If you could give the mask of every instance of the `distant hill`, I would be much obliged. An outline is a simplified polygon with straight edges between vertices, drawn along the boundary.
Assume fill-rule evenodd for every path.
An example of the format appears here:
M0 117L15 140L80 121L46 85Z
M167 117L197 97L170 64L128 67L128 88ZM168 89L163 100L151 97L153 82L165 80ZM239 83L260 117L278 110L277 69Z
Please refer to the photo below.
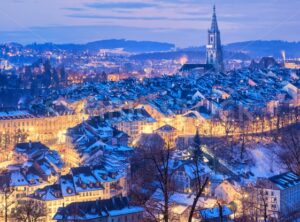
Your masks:
M31 48L42 51L47 50L53 50L57 49L75 51L80 51L84 50L97 51L101 49L110 49L123 48L124 51L132 53L158 52L161 51L169 51L175 48L175 45L170 43L166 43L147 41L139 41L120 39L112 39L108 40L102 40L88 43L84 44L57 44L51 43L35 44L31 44L26 46L27 48Z
M240 52L247 55L252 58L254 58L266 56L272 56L276 58L282 57L281 56L281 51L285 50L287 58L291 58L300 57L300 42L289 42L276 40L270 41L262 41L258 40L256 41L250 41L234 43L229 44L224 46L224 49L227 51L236 52Z
M19 49L23 47L41 51L50 50L84 51L87 50L94 52L98 51L101 49L113 49L122 48L124 51L135 54L132 58L140 60L153 59L177 59L183 56L187 56L192 61L197 61L205 59L205 46L185 48L181 49L170 43L147 41L139 41L120 39L111 39L107 40L103 40L82 44L64 44L46 43L38 44L36 43L24 46L17 43L10 43L9 45ZM226 58L237 59L241 59L258 58L268 56L272 56L276 58L281 58L281 51L285 50L287 58L300 58L300 42L289 42L276 40L270 41L264 41L258 40L256 41L247 41L228 44L223 46L225 60Z
M188 58L189 62L198 62L205 59L205 51L203 50L188 51L183 50L180 50L176 51L162 52L144 53L131 56L132 59L139 60L149 60L147 59L154 60L164 60L162 59L171 60L178 60L182 57L184 56Z
M286 53L287 58L300 58L300 42L290 42L275 40L273 41L250 41L234 43L228 44L223 46L224 54L225 59L243 59L259 58L267 56L272 56L275 58L281 58L281 52L284 50ZM205 46L198 47L192 47L180 49L170 52L163 52L145 53L137 55L132 56L132 58L141 60L152 59L178 59L183 56L187 56L189 58L189 62L194 62L201 61L205 60Z
M192 48L176 50L176 51L163 52L143 53L131 56L131 58L138 60L148 60L146 59L156 60L169 59L178 60L182 57L187 57L189 63L194 63L205 62L206 56L205 47L194 47ZM238 59L245 60L250 59L249 55L246 54L238 51L232 51L224 50L224 58L227 59Z

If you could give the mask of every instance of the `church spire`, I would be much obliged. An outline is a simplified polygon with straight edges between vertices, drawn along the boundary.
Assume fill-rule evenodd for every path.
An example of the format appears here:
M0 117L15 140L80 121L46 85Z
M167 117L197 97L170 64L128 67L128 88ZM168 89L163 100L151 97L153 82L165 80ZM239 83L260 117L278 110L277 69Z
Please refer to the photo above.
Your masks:
M220 32L218 26L216 12L216 8L214 5L213 9L213 13L211 27L208 31L208 43L206 47L206 60L207 64L213 65L216 71L223 71L224 69L223 58L223 54L222 50Z
M216 8L214 4L213 9L213 15L212 17L211 30L209 31L213 32L217 32L219 31L218 26L216 12Z

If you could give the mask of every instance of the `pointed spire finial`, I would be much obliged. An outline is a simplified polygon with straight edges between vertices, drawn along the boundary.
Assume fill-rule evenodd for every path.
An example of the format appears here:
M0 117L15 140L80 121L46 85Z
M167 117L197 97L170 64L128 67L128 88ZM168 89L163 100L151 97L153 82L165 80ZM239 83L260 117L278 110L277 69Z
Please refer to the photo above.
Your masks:
M215 3L213 6L213 14L212 19L211 30L212 32L217 31L218 31L218 26L217 21L216 10Z

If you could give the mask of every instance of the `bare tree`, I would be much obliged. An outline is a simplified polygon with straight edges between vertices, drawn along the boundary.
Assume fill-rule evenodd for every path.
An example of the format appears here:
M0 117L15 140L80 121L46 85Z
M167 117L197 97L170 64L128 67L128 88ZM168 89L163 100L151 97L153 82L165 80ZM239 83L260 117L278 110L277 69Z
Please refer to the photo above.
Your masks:
M28 133L27 133L24 131L20 129L19 129L14 132L13 143L15 143L13 144L22 143L26 141L28 137Z
M242 208L241 211L241 215L238 219L237 221L249 222L253 222L260 221L262 220L266 222L269 221L274 221L275 217L276 211L272 211L272 212L268 210L269 204L268 206L269 195L270 183L268 180L262 179L257 181L257 183L246 187L245 188L242 193L241 204ZM274 204L276 204L275 201Z
M171 152L170 148L165 146L164 140L157 134L144 134L137 143L137 147L133 156L131 160L132 178L134 182L132 188L132 192L134 197L136 201L140 201L140 204L144 204L146 210L152 221L159 221L158 215L163 215L163 221L166 222L170 221L169 218L169 198L171 194L171 190L173 190L171 178L172 171L170 169L170 165ZM148 201L146 200L150 197L144 196L139 191L141 188L146 189L153 191L157 188L162 192L163 197L163 201L158 201L152 200ZM152 184L155 181L159 184L156 186Z
M264 188L259 186L259 184L258 183L254 189L254 192L256 196L254 200L253 208L257 213L259 217L263 218L264 222L270 221L268 220L270 219L269 216L270 216L268 212L268 196L267 192L269 191L264 190Z
M300 174L300 125L298 124L297 124L280 131L280 142L279 142L282 147L282 151L279 151L278 155L281 160L289 170L296 173L296 174Z
M13 199L14 189L11 185L10 187L10 176L7 172L0 177L0 185L1 183L0 190L0 195L2 196L2 200L3 200L0 206L1 206L2 213L4 214L4 221L7 222L8 222L9 212L11 207L15 202L14 197Z
M198 129L194 138L194 151L192 157L193 164L195 167L194 173L195 175L195 182L193 187L193 191L195 195L189 214L189 217L188 222L192 222L194 213L195 213L196 207L198 202L200 198L203 194L205 189L208 184L209 180L209 177L205 177L204 182L202 179L201 173L200 164L203 160L203 153L201 149L201 141L198 131Z
M42 218L46 216L46 210L45 205L39 202L32 200L23 200L19 201L14 214L14 218L18 220L16 221L23 222L36 222Z
M133 182L134 180L133 188L137 187L138 190L140 187L144 187L151 189L152 188L150 184L155 178L155 167L153 161L149 157L154 155L157 159L162 151L163 152L165 144L164 140L157 134L143 134L140 138L136 145L135 151L131 159L131 177Z
M234 221L239 222L257 222L259 218L259 210L257 207L257 193L254 186L250 185L251 186L244 187L241 191L241 196L239 200L240 204L238 204L236 209L238 214L236 214L235 219Z
M237 107L235 111L236 115L237 124L239 129L239 136L238 134L240 146L241 147L240 154L240 159L243 160L244 158L244 154L246 150L246 145L249 139L249 133L251 133L250 128L249 130L250 125L251 121L252 123L253 117L248 113L249 112L241 107Z
M135 154L132 160L132 168L134 168L133 180L134 182L133 189L139 190L140 189L148 184L152 184L148 188L155 190L157 187L160 198L151 198L148 200L136 194L137 192L133 192L136 199L141 200L146 202L145 207L146 211L149 215L150 221L160 221L160 219L165 222L169 222L173 220L172 214L170 208L172 204L170 198L176 190L176 182L174 179L174 174L176 170L172 164L173 162L172 155L172 151L169 146L164 144L164 142L159 135L149 135L144 137L138 144L139 145L135 150ZM195 149L192 156L191 161L194 167L195 181L193 184L194 199L189 214L189 222L192 221L193 216L200 198L204 192L205 188L208 184L209 178L202 179L201 162L203 159L203 155L200 144L200 137L197 133L194 140Z
M196 177L196 182L194 187L194 191L195 197L193 200L193 201L190 212L189 213L189 217L188 222L192 222L194 213L195 213L196 207L198 202L200 198L203 194L206 187L208 185L209 179L207 176L203 182L200 175L199 166L200 165L196 164L196 173L195 171Z
M9 155L11 147L11 139L10 134L9 132L5 132L4 137L4 142L3 140L4 144L3 145L5 154L4 155L6 156L6 160L10 159L9 158Z
M223 207L218 201L217 203L219 210L219 214L220 222L223 222Z
M222 115L219 115L219 122L220 124L223 128L225 133L225 137L226 141L230 141L228 139L234 132L236 128L236 121L234 115L231 111L226 111L228 112L223 112Z
M174 172L171 168L170 163L171 163L170 158L171 160L171 150L169 144L165 149L161 150L158 150L159 153L155 153L158 155L152 155L148 158L153 161L155 170L157 173L157 180L159 184L159 188L162 192L163 196L162 213L164 222L169 222L170 220L170 195L171 197L173 190L174 192L174 185L172 180L172 176Z

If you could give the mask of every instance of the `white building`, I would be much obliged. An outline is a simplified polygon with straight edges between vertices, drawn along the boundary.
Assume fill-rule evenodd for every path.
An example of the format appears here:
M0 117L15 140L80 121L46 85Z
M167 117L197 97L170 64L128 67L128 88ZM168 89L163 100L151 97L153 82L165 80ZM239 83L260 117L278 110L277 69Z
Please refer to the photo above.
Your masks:
M300 211L300 177L292 172L288 172L271 177L266 180L261 180L257 182L258 186L257 187L257 198L259 209L263 212L265 207L267 210L268 217L276 217L282 216L287 217L296 212Z

